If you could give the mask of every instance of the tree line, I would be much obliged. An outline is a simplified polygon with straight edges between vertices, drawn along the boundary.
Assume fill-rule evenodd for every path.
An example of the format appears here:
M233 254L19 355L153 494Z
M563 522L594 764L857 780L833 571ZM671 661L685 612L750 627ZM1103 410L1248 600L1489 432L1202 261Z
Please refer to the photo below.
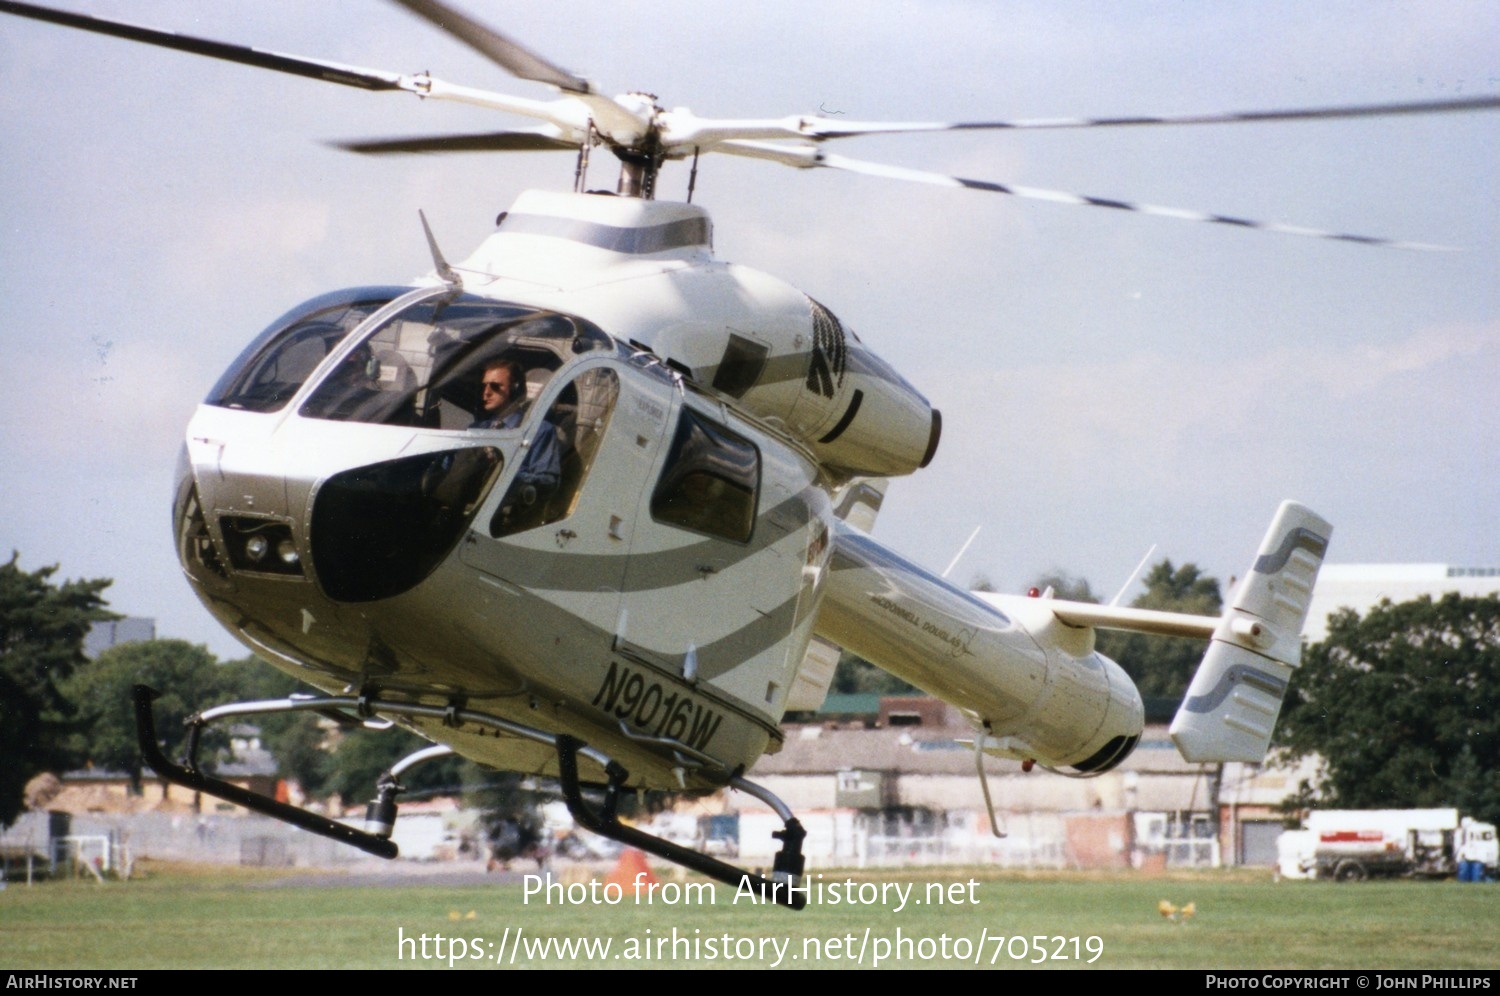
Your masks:
M1500 820L1500 596L1449 596L1380 604L1363 615L1344 609L1330 618L1327 638L1306 648L1278 724L1275 745L1289 759L1318 754L1327 768L1321 785L1303 785L1291 802L1348 808L1454 807L1492 823ZM15 554L0 569L0 759L0 826L11 824L23 809L23 788L34 775L92 766L142 777L129 688L143 682L163 692L156 704L157 726L169 757L180 751L188 715L221 702L288 696L299 683L251 656L221 663L206 648L175 639L122 644L89 661L82 644L91 625L119 617L106 607L107 579L56 580L57 566L25 571ZM354 731L332 736L317 714L302 712L264 715L254 719L282 777L296 780L313 797L366 798L382 770L426 742L405 731ZM1100 631L1097 649L1120 663L1149 701L1179 701L1205 649L1199 641ZM1135 607L1217 616L1223 610L1220 584L1190 563L1178 566L1166 559L1149 570ZM484 784L492 808L513 809L514 777L481 769L455 757L417 767L407 779L412 793ZM911 692L909 687L847 654L835 679L834 691ZM1035 582L1062 598L1097 602L1087 581L1056 572ZM199 756L229 758L225 730L214 727Z

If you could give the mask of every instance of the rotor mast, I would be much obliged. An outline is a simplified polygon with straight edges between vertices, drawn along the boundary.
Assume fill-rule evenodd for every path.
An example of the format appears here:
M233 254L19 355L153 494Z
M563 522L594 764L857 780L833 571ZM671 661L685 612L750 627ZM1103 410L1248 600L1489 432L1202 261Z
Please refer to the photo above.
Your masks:
M661 137L661 109L657 104L657 95L641 92L635 92L616 98L619 104L628 108L645 121L645 128L631 142L620 141L610 136L603 137L621 165L616 195L650 200L655 200L656 183L660 168L667 156ZM594 127L590 133L598 135L598 130Z
M612 148L621 165L616 195L654 201L657 177L664 157L659 154L653 154L632 149Z

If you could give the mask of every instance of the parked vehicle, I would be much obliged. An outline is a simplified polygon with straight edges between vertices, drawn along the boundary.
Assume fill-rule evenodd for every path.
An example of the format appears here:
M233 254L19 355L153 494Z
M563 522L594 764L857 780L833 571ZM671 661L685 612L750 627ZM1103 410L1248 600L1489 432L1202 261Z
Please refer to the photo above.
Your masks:
M1495 825L1460 816L1457 808L1390 810L1317 810L1308 814L1305 831L1288 831L1283 852L1296 854L1301 876L1342 881L1358 881L1373 877L1404 876L1430 878L1458 877L1469 882L1495 877L1500 868L1500 846Z

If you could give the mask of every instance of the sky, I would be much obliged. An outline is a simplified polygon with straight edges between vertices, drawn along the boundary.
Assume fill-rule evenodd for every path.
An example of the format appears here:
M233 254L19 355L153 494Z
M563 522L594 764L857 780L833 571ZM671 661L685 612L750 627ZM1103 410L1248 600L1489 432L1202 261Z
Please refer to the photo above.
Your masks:
M1278 502L1295 497L1335 523L1330 561L1500 565L1500 111L1373 120L849 139L830 148L845 156L977 178L1458 247L1463 251L1414 254L719 157L702 162L695 200L713 213L718 256L775 274L824 303L943 410L945 438L931 467L891 486L875 537L937 571L982 527L953 574L1017 592L1048 571L1064 570L1112 596L1148 550L1224 579L1243 573ZM462 259L522 189L569 189L574 162L566 153L361 158L327 146L331 140L526 126L496 112L340 87L3 16L0 46L0 323L5 389L0 395L0 552L17 551L24 569L59 564L58 577L112 577L111 606L229 658L243 652L197 603L174 559L169 519L173 471L188 418L216 378L260 329L296 303L336 287L409 281L431 269L416 212L424 209L448 258ZM851 119L942 120L1188 113L1420 100L1500 92L1500 2L903 2L467 2L464 9L613 93L644 89L705 116L844 115ZM158 0L58 2L72 9L241 44L548 99L546 87L517 80L392 3ZM687 169L667 167L660 196L683 197ZM595 155L595 184L613 183L607 155Z

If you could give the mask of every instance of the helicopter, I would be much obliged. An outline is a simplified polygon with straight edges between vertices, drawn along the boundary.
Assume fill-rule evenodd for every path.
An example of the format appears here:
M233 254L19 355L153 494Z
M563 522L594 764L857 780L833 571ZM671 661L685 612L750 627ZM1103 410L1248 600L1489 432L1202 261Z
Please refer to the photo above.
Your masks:
M844 169L1057 200L1053 193L895 170L823 153L823 144L860 133L1018 127L1018 122L888 125L802 118L726 122L661 110L639 95L615 98L439 3L406 4L521 77L557 87L564 96L547 104L453 88L430 77L362 71L4 2L1 11L364 88L403 90L541 116L543 126L484 136L350 142L351 151L382 155L458 146L566 150L575 156L573 193L523 193L474 255L449 264L431 236L433 275L408 287L365 287L316 297L272 324L219 381L189 426L174 510L179 559L203 602L257 654L325 691L325 698L205 710L203 722L270 709L316 709L354 722L394 716L435 741L485 764L557 778L583 824L722 877L743 873L634 832L613 818L613 799L633 788L763 791L746 777L757 757L779 745L781 714L826 692L830 644L848 648L955 703L975 720L977 750L1083 774L1106 771L1128 754L1141 730L1140 700L1120 670L1092 651L1092 628L1106 626L1211 637L1211 650L1174 729L1193 760L1260 759L1306 609L1291 592L1309 590L1331 528L1301 505L1283 506L1224 619L1169 618L1058 600L972 596L868 538L886 478L914 473L933 459L943 435L937 410L822 304L766 275L716 259L706 210L652 198L662 165L715 151L806 168ZM366 831L348 833L311 815L261 808L383 854L401 772L392 770ZM499 381L518 426L482 426L487 380ZM788 825L777 873L792 881L801 869L796 819L772 798ZM587 193L590 160L613 152L621 165L614 191ZM152 766L213 793L227 783L157 755ZM1477 109L1496 102L1480 98L1380 109L1382 113ZM141 695L142 750L151 750L149 695ZM1238 227L1276 227L1207 214L1193 219ZM606 786L602 810L584 798L585 786ZM1341 232L1300 232L1349 241L1385 241ZM556 469L532 466L542 449L555 451ZM1168 211L1075 198L1094 207Z

